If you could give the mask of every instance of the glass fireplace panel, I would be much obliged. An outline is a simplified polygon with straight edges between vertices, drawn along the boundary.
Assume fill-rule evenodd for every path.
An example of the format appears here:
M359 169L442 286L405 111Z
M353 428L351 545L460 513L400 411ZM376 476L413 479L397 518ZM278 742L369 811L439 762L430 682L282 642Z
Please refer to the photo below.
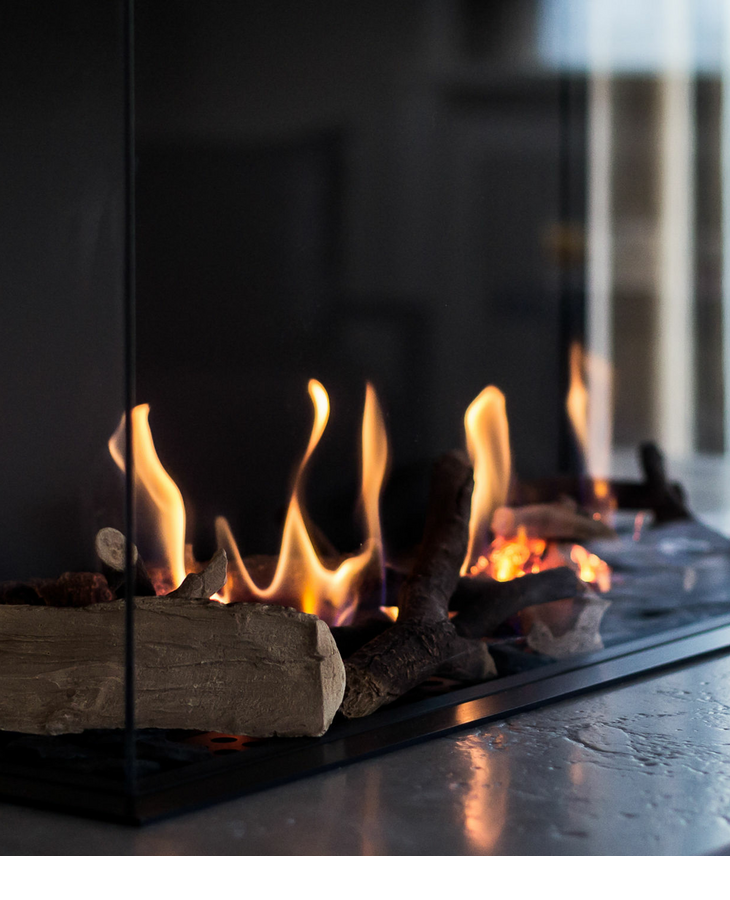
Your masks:
M3 291L3 502L0 506L4 608L91 617L101 609L49 609L42 595L28 603L28 582L101 569L95 538L102 527L133 536L137 563L119 579L106 564L107 612L124 613L125 584L135 586L136 783L132 805L125 805L130 761L120 727L95 728L40 738L0 730L2 793L137 820L288 779L729 645L730 543L697 519L708 496L706 473L725 454L722 266L722 82L720 57L697 55L714 31L682 1L661 6L661 45L631 40L642 28L643 3L629 23L620 3L522 2L226 2L136 3L135 59L123 52L123 2L107 10L79 0L59 12L51 4L14 10L2 62L11 90L2 99L13 136L5 144ZM540 576L557 563L578 573L592 591L507 616L485 635L496 679L458 677L447 666L371 716L304 726L255 726L256 709L296 707L293 683L268 696L263 675L281 665L282 631L258 631L251 608L336 641L347 661L361 634L388 634L423 531L432 463L445 450L469 448L480 496L493 487L472 530L451 612L457 628L473 587ZM125 190L136 188L136 354L125 341ZM136 528L125 519L124 386L137 373L133 416ZM124 62L136 76L136 171L125 183ZM530 533L529 509L537 505L587 535ZM323 656L307 637L288 662L289 673ZM124 627L107 624L98 632L119 637L112 662L122 690ZM651 446L637 468L637 445L653 439L667 452L669 479ZM687 502L671 478L698 471ZM228 553L227 580L214 577L221 547ZM194 596L162 597L186 580ZM477 409L475 431L465 434L466 408ZM282 608L320 615L328 627Z

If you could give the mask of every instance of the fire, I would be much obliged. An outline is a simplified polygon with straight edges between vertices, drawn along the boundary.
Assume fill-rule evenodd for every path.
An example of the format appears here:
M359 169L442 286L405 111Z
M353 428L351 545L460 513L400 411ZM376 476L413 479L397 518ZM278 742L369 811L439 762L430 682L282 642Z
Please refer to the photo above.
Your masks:
M569 388L566 399L566 409L579 447L585 458L585 454L588 443L588 394L583 376L584 362L584 352L581 344L576 341L571 344L569 355L569 371L570 375Z
M569 370L570 374L569 387L566 399L566 410L581 454L587 469L589 465L589 441L588 437L589 427L589 396L585 381L584 374L587 365L590 361L581 344L576 341L571 344L569 355ZM588 480L592 487L592 495L586 504L595 508L594 519L609 519L617 506L611 491L609 481L602 477L594 477Z
M504 396L496 387L490 386L483 390L468 408L464 419L468 452L474 468L474 488L470 518L468 550L461 569L461 575L487 575L499 581L505 581L559 566L569 566L575 569L583 581L597 584L602 591L610 588L610 569L607 564L581 546L573 545L567 557L557 543L529 537L521 526L514 538L497 537L490 542L490 528L494 511L506 503L510 477L510 455L509 432ZM577 412L579 423L581 409L585 412L586 394L580 378L576 377L569 403ZM571 354L571 370L580 377L582 353L578 344ZM610 495L608 482L597 482L597 495L605 498Z
M384 563L379 513L379 500L387 466L388 446L383 417L374 389L368 384L362 428L362 471L361 500L364 514L366 537L360 553L344 560L334 569L328 568L321 560L310 538L303 512L303 495L306 467L325 429L329 415L329 400L323 385L312 379L309 383L309 392L314 408L314 421L308 447L299 466L285 521L280 552L272 580L267 587L257 586L246 567L226 519L220 516L216 521L217 543L228 551L231 568L245 597L265 601L300 602L301 609L306 612L315 613L329 622L340 623L347 620L355 605L357 584L366 572L373 572L380 579ZM227 599L231 599L232 589L227 586Z
M303 612L314 613L332 623L345 622L357 602L357 586L364 576L381 579L384 563L379 511L379 503L388 461L388 442L382 412L373 386L367 385L362 427L362 466L361 499L366 537L360 552L344 560L335 568L328 568L320 559L308 532L303 504L306 469L327 425L330 410L327 392L317 380L310 380L308 389L314 410L314 420L308 445L298 468L285 522L280 552L272 580L267 587L257 586L247 569L227 520L222 516L215 520L218 545L227 549L230 571L239 589L235 597L230 577L222 596L213 598L226 602L243 598L297 605ZM185 507L181 492L165 470L156 453L148 421L149 405L134 407L132 414L135 479L138 498L150 507L153 526L162 546L163 563L169 571L175 587L195 565L194 560L185 561ZM110 454L123 472L125 417L108 443Z
M495 386L487 386L467 408L464 420L468 453L474 469L474 487L470 516L468 549L461 571L462 575L467 574L479 555L480 550L488 544L489 528L494 510L505 504L509 485L511 463L509 433L504 394Z
M498 581L509 581L529 573L535 573L562 566L572 567L584 582L594 584L601 591L609 591L611 582L611 570L607 563L580 545L571 545L568 550L553 542L527 537L524 527L519 527L517 537L506 539L499 536L493 540L485 554L479 556L475 564L470 567L468 575L486 575Z
M390 620L394 622L397 621L399 613L399 606L381 606L380 611L384 613Z
M185 562L185 530L186 516L184 502L180 490L161 464L155 448L149 424L149 404L135 406L131 413L135 490L137 503L148 505L153 531L160 543L161 563L172 579L172 588L177 587L183 580L187 573ZM118 426L108 443L110 454L122 472L126 472L125 457L125 441L126 419L124 414Z
M595 584L601 592L609 591L611 584L611 570L607 563L588 551L580 545L573 545L570 552L570 559L577 565L579 577L586 582Z

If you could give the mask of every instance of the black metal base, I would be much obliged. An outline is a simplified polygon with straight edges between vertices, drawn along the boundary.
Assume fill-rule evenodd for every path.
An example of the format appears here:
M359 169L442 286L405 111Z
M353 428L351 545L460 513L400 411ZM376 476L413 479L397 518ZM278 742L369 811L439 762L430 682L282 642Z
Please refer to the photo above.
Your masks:
M5 800L130 824L140 824L319 773L435 737L512 715L559 700L708 656L730 650L730 616L724 616L562 662L551 663L531 671L385 709L361 720L338 719L323 738L282 739L251 744L244 751L218 756L140 779L136 796L126 796L122 783L52 769L30 770L20 766L4 767L0 775L0 797Z

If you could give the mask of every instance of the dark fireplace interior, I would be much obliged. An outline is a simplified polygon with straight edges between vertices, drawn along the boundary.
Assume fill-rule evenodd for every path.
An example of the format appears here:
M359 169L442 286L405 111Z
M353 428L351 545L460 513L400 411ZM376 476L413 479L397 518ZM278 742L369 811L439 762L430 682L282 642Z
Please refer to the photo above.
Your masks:
M648 272L646 234L670 235L650 252L678 259L682 233L650 150L668 133L660 76L631 71L611 77L559 56L549 2L264 2L160 3L112 3L13 3L2 31L3 182L0 287L3 293L0 553L0 793L6 797L135 823L315 772L725 647L730 643L730 543L694 508L695 492L676 483L675 462L725 452L721 316L719 80L711 71L693 76L689 191L693 199L686 297ZM367 716L337 713L324 729L256 736L194 725L206 716L147 727L147 698L170 674L148 684L147 620L185 576L199 580L172 603L204 603L241 625L243 603L257 600L320 615L350 692L357 678L385 677L389 694ZM414 680L368 668L392 653L407 660L411 636L442 661ZM684 302L692 315L691 347L666 368L665 324ZM87 666L89 684L47 697L31 678ZM511 599L499 585L549 585L534 605ZM474 476L462 456L452 456L446 486L430 473L442 453L468 449ZM505 606L502 617L477 634L475 602ZM279 592L265 593L291 534L294 549ZM599 149L608 96L614 153L606 169ZM495 386L473 435L464 415L490 385ZM330 419L311 440L313 411L328 396ZM228 554L222 582L211 587L221 546ZM487 655L491 669L482 677L467 654ZM360 565L343 589L331 573ZM612 191L609 218L601 218L603 191ZM458 466L466 466L469 495L463 495ZM17 699L27 690L27 728ZM115 530L100 552L100 529ZM148 420L131 410L148 403ZM104 718L118 702L119 721Z

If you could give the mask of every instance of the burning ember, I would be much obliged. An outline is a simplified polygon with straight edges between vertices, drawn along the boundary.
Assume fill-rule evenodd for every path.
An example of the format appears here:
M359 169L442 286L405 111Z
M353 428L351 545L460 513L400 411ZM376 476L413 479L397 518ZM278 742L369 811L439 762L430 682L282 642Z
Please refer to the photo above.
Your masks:
M500 582L509 581L529 573L535 573L562 566L572 567L583 581L595 585L602 592L609 591L611 582L611 570L607 563L580 545L574 544L567 551L557 543L535 538L528 538L524 527L520 527L516 538L508 539L498 536L491 543L485 555L479 556L475 564L470 567L468 574L472 576L487 575Z
M582 580L594 584L602 591L610 589L610 569L606 562L575 543L566 553L557 542L528 534L525 526L519 525L514 536L500 532L498 520L510 518L510 510L505 508L509 488L511 463L508 422L504 395L493 385L483 390L468 408L464 419L468 451L474 470L475 484L471 512L468 550L461 571L464 576L488 575L498 581L508 581L524 575L562 566L572 567ZM580 374L580 347L576 344L571 353L571 391L568 398L568 405L578 438L585 440L586 394ZM605 500L609 495L609 482L597 481L593 491ZM490 543L490 534L496 535Z

